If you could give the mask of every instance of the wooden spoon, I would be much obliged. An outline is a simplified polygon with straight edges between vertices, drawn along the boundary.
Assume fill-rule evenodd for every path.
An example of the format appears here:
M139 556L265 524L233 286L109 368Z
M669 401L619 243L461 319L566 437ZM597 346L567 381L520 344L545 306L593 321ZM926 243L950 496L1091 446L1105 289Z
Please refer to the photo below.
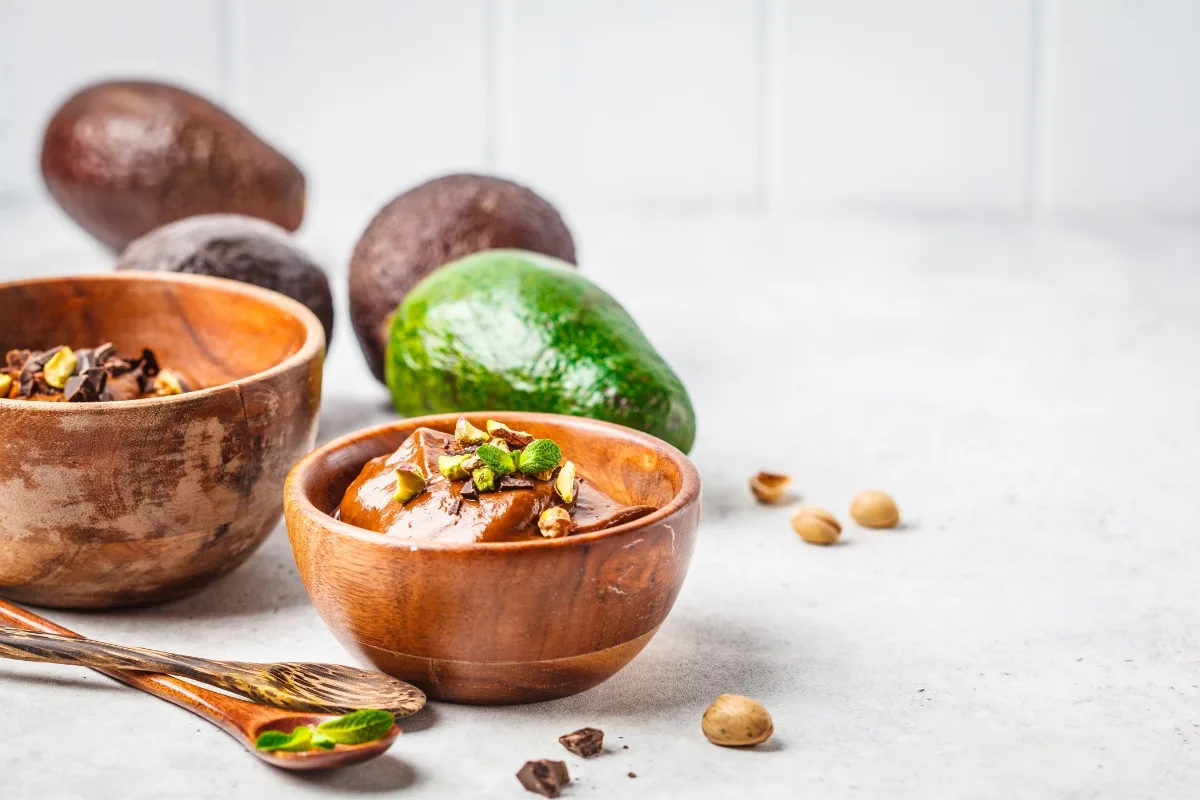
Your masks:
M291 710L343 714L357 709L372 708L388 710L397 716L407 716L421 709L426 695L414 686L382 673L340 665L316 663L280 663L266 664L212 660L99 641L73 635L26 631L0 626L0 658L142 672L167 673L209 684L269 706Z
M284 769L302 771L338 768L362 762L379 756L391 746L401 731L395 724L383 739L360 745L339 745L329 750L317 749L301 752L259 751L254 744L261 733L268 730L288 732L301 725L317 725L324 721L337 718L337 714L318 714L281 710L245 701L199 687L180 679L161 674L130 672L115 669L97 668L102 674L179 706L218 726L264 762ZM0 620L25 630L57 634L63 637L81 637L24 609L0 600Z

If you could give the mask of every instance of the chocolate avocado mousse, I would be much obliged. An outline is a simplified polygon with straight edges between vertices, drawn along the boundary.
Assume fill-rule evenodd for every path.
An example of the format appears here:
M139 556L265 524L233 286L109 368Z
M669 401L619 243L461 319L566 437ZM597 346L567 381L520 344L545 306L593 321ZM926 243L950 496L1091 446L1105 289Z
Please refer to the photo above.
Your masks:
M574 463L564 459L557 445L489 420L485 432L460 419L454 435L418 427L394 453L370 460L348 488L336 512L339 519L357 527L397 537L457 543L526 541L596 531L631 521L654 511L653 506L624 506L577 476Z

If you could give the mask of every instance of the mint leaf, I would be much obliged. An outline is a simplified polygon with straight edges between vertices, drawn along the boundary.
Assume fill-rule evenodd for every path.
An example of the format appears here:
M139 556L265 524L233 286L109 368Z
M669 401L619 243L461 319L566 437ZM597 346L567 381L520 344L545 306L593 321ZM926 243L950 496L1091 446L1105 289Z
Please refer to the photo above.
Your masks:
M521 454L519 466L521 471L526 474L534 474L544 472L557 466L562 458L562 454L558 445L549 439L537 439L525 447Z
M480 446L476 451L475 455L489 467L499 476L511 473L517 469L511 454L499 448L489 444Z
M324 734L319 729L313 734L312 741L313 748L315 747L328 750L336 747L336 742Z
M317 731L337 743L352 745L368 743L384 738L389 732L394 723L394 716L386 711L375 709L362 709L332 720L321 723Z
M298 726L290 734L275 730L268 730L259 735L256 741L256 748L263 751L276 751L299 752L306 751L312 748L313 732L309 726Z

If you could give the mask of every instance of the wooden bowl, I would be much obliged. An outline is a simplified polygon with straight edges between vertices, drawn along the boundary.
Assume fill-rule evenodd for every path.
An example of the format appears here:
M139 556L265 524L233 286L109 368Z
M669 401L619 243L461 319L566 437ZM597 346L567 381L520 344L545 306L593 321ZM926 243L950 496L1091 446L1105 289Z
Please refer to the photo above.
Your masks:
M536 413L494 412L465 414L478 427L491 417L537 436L553 438L589 481L622 503L650 503L660 509L647 517L607 530L558 539L501 543L452 544L397 538L353 527L330 516L368 459L393 451L419 426L452 433L458 413L415 418L362 431L331 442L303 458L288 477L284 493L286 523L299 572L320 615L346 648L385 672L417 685L432 698L467 703L496 704L546 700L579 692L610 678L645 646L667 616L681 588L692 553L700 511L700 481L694 466L680 451L658 439L624 427L584 418Z
M96 346L110 340L123 355L151 347L163 367L179 369L202 389L178 396L118 402L73 404L0 399L0 595L22 602L54 607L103 608L160 602L185 595L240 565L276 526L282 510L282 486L288 470L314 443L325 341L318 319L302 305L276 293L233 281L189 275L129 272L94 276L41 279L0 284L0 349Z

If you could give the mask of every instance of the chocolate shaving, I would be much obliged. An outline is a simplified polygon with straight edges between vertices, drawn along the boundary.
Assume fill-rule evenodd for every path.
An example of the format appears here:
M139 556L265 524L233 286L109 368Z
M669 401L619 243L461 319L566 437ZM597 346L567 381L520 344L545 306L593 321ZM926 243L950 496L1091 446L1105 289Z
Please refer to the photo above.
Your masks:
M455 498L449 509L447 513L451 515L458 515L461 509L462 503L463 502L461 497L457 497L459 498Z
M603 730L591 727L586 727L559 737L560 743L568 750L574 754L585 758L595 756L603 750Z
M471 500L478 500L479 494L477 489L472 479L468 479L460 490L460 498L470 499Z
M97 347L93 352L95 363L103 366L116 357L116 347L110 342Z
M547 760L529 761L520 769L516 776L524 788L532 792L538 793L550 798L559 797L562 787L570 782L570 777L564 762Z
M503 491L507 490L528 489L534 488L534 484L530 480L516 476L511 474L507 474L499 478L496 485L498 490Z
M154 379L159 373L159 368L154 354L148 349L144 349L142 355L135 366L139 390L143 394L149 394L154 392Z
M79 375L95 365L95 361L94 350L87 348L82 348L74 351L77 361L77 365L74 374Z
M156 358L150 349L144 348L141 357L138 362L137 367L143 375L153 378L159 373L159 367Z
M34 365L38 368L44 367L57 353L65 348L60 345L49 350L33 353L27 361L24 368L29 369L30 365Z

